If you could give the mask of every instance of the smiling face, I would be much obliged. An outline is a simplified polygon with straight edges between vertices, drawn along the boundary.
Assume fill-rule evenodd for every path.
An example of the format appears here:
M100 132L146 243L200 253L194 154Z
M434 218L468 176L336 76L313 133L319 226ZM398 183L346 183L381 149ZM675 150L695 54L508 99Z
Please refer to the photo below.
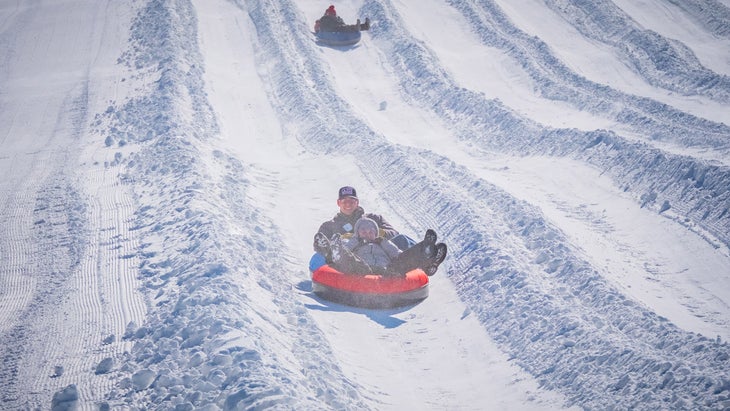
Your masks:
M373 227L369 225L363 225L359 227L358 226L357 236L361 238L366 240L371 241L377 238L378 233L374 226Z
M349 216L356 210L359 204L359 200L356 198L349 197L345 197L337 200L338 207L342 213Z

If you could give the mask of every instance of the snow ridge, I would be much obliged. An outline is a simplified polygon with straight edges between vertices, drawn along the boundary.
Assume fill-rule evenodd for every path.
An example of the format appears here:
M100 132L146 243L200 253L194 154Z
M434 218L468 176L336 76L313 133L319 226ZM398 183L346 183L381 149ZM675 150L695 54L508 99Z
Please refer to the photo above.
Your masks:
M715 123L689 114L653 100L623 93L604 85L594 83L572 71L556 58L544 42L517 29L507 18L497 5L490 1L479 2L452 2L452 6L463 14L483 41L485 45L502 49L508 55L518 62L528 75L532 77L542 96L554 100L569 103L579 109L612 119L624 125L648 141L655 140L665 140L688 147L699 147L728 148L727 136L730 131L728 125ZM376 6L371 12L377 12ZM396 24L393 29L401 27Z
M704 160L668 153L647 143L629 141L612 132L603 130L584 132L573 129L552 129L540 126L517 115L498 101L487 99L477 93L458 87L437 64L437 58L423 45L414 40L402 29L403 25L396 11L374 2L366 2L362 13L372 16L381 30L372 32L374 37L389 43L383 46L391 64L400 77L401 84L412 102L441 116L465 140L482 147L488 151L502 151L521 155L544 154L572 157L583 160L610 175L625 191L632 192L642 205L659 211L668 206L678 213L676 220L691 228L707 232L730 247L730 194L726 189L730 184L730 168L726 165L711 164ZM710 144L723 150L727 143L730 130L727 126L703 121L695 122L699 134L722 133L722 141ZM643 118L632 119L632 126L640 129L643 135L652 136L654 123ZM535 56L530 55L517 60L524 65ZM488 30L481 24L476 28L480 34ZM595 87L589 94L601 95ZM665 183L661 187L655 184L656 179ZM671 123L679 122L674 118Z
M679 0L668 0L666 1L682 9L695 20L699 22L701 26L709 29L711 33L721 37L730 38L730 9L723 4L715 0L709 0L705 1L697 0L689 0L685 1Z
M463 299L474 303L471 307L495 338L506 346L511 355L547 387L565 392L572 403L587 408L603 408L614 405L620 408L642 409L663 408L680 409L706 406L720 402L725 375L724 362L730 352L728 344L683 331L623 296L576 254L562 234L549 225L538 211L523 203L513 201L496 187L473 177L467 172L440 162L440 169L450 177L455 197L468 198L459 213L445 212L438 217L444 221L450 239L460 239L458 262L449 272ZM532 266L523 266L502 250L524 249L525 254L533 256ZM482 233L472 242L467 232ZM438 162L438 157L433 155L430 162Z
M643 29L613 3L609 1L598 1L589 3L566 0L552 0L545 3L556 12L578 29L584 36L607 44L616 50L618 54L631 63L632 69L653 85L687 95L703 95L724 103L730 102L730 77L717 74L703 67L692 51L680 42L664 38L657 33Z

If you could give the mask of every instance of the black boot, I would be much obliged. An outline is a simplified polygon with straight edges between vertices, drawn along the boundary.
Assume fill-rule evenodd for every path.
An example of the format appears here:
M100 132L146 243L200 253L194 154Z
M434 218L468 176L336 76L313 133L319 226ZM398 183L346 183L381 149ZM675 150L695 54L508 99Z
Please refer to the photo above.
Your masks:
M437 235L435 231L431 229L428 229L421 244L423 249L423 253L424 253L426 257L431 258L435 256L436 250L435 244L437 239Z
M437 235L435 231L431 229L428 229L425 234L423 242L426 243L431 244L435 244L437 240Z
M424 270L428 276L434 275L437 271L440 264L444 261L447 254L447 247L445 243L440 243L435 245L435 255L431 259L430 263Z

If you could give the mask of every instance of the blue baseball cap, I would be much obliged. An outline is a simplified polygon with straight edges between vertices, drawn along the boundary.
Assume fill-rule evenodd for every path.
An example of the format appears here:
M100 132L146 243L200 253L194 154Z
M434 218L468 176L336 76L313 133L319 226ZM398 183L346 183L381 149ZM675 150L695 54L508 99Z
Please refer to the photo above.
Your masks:
M358 199L357 194L355 188L348 186L344 186L339 189L338 194L338 199L349 198L351 198Z

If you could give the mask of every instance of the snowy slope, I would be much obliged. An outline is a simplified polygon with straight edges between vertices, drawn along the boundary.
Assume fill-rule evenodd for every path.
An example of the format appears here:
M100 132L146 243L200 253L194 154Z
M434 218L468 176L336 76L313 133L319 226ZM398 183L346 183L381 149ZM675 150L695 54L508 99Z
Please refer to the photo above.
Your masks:
M313 1L221 0L50 1L0 3L0 213L5 229L0 237L0 398L5 409L565 409L724 409L730 407L730 115L730 8L719 1L463 1L343 0L335 5L346 22L369 15L374 26L355 47L331 48L315 44L310 28L327 5ZM417 237L433 226L451 253L432 281L430 298L415 306L392 310L366 310L329 303L312 294L307 267L314 230L336 211L334 190L347 183L357 187L365 210L382 213L403 232Z

